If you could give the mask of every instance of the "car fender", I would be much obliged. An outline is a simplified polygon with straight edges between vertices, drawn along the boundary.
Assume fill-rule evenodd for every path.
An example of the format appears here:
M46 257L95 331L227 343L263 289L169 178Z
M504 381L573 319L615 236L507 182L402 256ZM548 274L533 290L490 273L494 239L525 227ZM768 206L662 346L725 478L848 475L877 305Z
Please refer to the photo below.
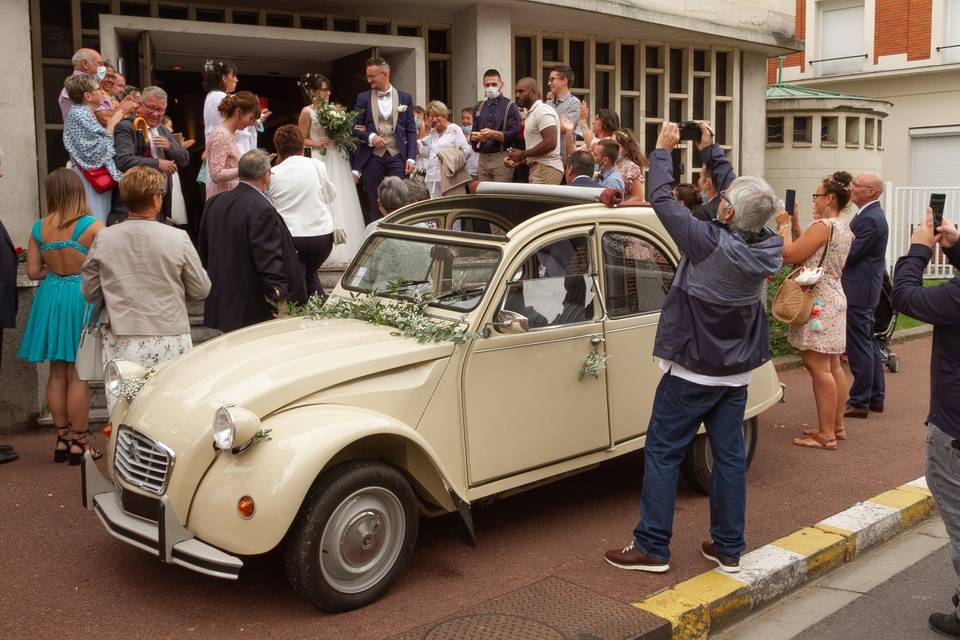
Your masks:
M350 406L325 404L298 407L269 416L263 420L263 429L272 429L267 437L240 454L221 450L203 478L192 501L186 526L198 539L241 556L268 552L281 542L297 515L310 486L327 470L352 459L373 459L387 462L406 475L421 501L434 511L457 511L454 495L467 504L465 496L457 487L428 443L412 428L387 415ZM245 496L252 498L256 507L253 516L245 519L237 509L238 501Z

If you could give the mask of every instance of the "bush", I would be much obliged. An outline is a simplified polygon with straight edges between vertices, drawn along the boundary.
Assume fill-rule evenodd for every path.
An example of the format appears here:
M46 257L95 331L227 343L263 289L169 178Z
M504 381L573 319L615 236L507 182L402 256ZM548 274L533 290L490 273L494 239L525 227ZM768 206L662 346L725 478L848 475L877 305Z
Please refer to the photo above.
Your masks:
M791 265L786 265L768 282L766 308L770 331L770 339L771 349L774 357L798 353L787 341L788 325L772 316L770 308L779 286L795 267Z

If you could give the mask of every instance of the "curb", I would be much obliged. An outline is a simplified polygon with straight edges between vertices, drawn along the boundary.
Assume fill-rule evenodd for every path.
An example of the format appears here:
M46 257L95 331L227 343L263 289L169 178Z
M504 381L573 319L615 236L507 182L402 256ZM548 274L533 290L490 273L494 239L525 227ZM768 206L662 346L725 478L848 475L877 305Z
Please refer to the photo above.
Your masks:
M709 633L760 606L770 602L812 579L853 559L865 551L926 519L934 510L934 501L922 477L894 489L882 493L809 527L804 528L742 556L740 574L726 574L718 568L682 582L632 605L668 620L672 626L672 639L677 640L705 640Z
M896 331L890 339L890 344L897 344L922 339L932 335L933 331L933 325L924 324L924 325ZM773 357L774 366L777 372L781 372L799 368L803 366L800 356L795 354Z

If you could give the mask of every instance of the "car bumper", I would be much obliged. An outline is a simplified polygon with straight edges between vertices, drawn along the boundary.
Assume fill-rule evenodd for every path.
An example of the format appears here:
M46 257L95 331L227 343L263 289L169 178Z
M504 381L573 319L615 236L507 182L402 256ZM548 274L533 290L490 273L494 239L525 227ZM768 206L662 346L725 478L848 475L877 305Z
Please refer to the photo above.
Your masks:
M191 533L181 525L174 515L167 496L161 496L157 523L133 516L124 511L119 498L113 486L100 472L89 453L85 453L82 464L82 497L84 508L95 512L108 532L116 538L159 557L162 562L178 565L206 575L227 579L237 579L243 563L239 558L226 553L193 537Z

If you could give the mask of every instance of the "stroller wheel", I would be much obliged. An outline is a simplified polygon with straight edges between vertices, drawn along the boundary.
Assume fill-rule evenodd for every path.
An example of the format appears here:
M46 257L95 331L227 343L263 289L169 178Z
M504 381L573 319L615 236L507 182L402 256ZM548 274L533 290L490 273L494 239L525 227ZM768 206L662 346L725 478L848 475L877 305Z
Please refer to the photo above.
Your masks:
M895 354L890 354L887 361L887 367L891 373L897 373L900 369L900 361L899 357Z

